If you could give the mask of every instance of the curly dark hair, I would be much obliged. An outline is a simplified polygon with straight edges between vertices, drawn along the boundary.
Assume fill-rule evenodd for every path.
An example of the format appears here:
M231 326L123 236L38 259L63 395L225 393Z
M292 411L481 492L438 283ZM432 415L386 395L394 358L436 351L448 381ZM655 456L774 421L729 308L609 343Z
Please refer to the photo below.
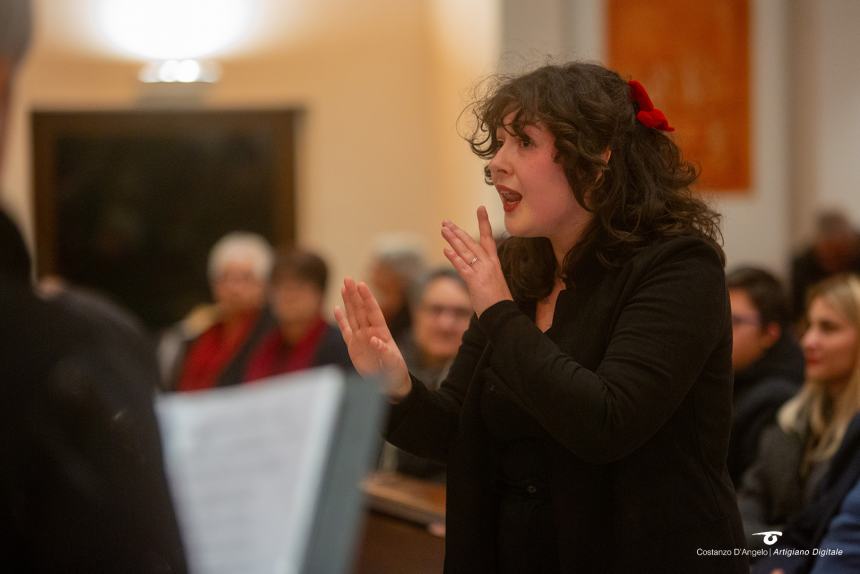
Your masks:
M489 161L503 144L497 137L497 129L502 128L519 138L528 139L523 129L527 125L541 124L555 136L556 160L562 165L575 198L593 217L582 238L567 254L560 271L548 238L509 238L500 249L500 257L515 299L540 299L551 293L557 273L570 288L575 282L576 263L590 252L604 268L618 267L639 249L665 238L691 235L700 236L710 243L725 264L718 214L691 191L691 186L698 176L696 167L682 158L679 148L666 133L644 126L636 120L637 107L632 102L628 83L617 73L596 64L573 62L562 65L548 65L516 77L496 76L486 93L467 108L474 116L475 126L466 138L475 154ZM514 118L510 125L504 125L504 119L513 112ZM485 167L485 180L492 185L489 169ZM608 162L604 161L606 149L612 150Z

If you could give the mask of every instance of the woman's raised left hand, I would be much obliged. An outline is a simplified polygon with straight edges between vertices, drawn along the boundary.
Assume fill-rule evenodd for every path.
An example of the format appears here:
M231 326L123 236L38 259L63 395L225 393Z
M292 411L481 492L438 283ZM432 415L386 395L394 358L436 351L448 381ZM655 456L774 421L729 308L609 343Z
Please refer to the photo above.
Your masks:
M476 210L480 237L477 242L468 234L448 219L442 222L442 236L450 244L443 251L468 286L474 311L480 316L487 308L500 301L513 299L503 274L486 208L482 205Z

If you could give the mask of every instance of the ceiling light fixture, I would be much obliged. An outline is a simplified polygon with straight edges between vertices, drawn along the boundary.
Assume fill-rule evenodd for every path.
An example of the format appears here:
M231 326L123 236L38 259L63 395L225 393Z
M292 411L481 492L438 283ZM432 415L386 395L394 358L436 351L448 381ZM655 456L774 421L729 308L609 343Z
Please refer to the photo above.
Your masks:
M145 83L215 83L220 79L221 69L217 62L207 60L185 59L167 59L169 60L154 61L147 64L140 70L139 79Z

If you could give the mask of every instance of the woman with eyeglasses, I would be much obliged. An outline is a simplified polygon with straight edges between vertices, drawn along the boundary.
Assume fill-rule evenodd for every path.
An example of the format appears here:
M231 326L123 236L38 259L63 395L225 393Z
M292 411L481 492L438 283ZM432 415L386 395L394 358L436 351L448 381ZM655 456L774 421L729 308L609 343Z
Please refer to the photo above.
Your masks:
M778 279L765 270L752 267L743 267L726 274L731 306L733 337L732 362L734 374L733 423L727 463L731 479L737 487L744 472L756 460L761 432L772 422L777 410L799 390L804 378L803 354L790 326L791 315L784 290Z

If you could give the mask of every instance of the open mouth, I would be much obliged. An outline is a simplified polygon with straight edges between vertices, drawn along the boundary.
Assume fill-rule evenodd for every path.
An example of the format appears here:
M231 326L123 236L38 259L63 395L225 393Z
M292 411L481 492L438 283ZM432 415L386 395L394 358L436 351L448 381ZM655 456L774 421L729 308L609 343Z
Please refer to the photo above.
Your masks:
M512 212L519 204L522 199L522 195L511 190L503 189L497 189L503 204L504 212Z

